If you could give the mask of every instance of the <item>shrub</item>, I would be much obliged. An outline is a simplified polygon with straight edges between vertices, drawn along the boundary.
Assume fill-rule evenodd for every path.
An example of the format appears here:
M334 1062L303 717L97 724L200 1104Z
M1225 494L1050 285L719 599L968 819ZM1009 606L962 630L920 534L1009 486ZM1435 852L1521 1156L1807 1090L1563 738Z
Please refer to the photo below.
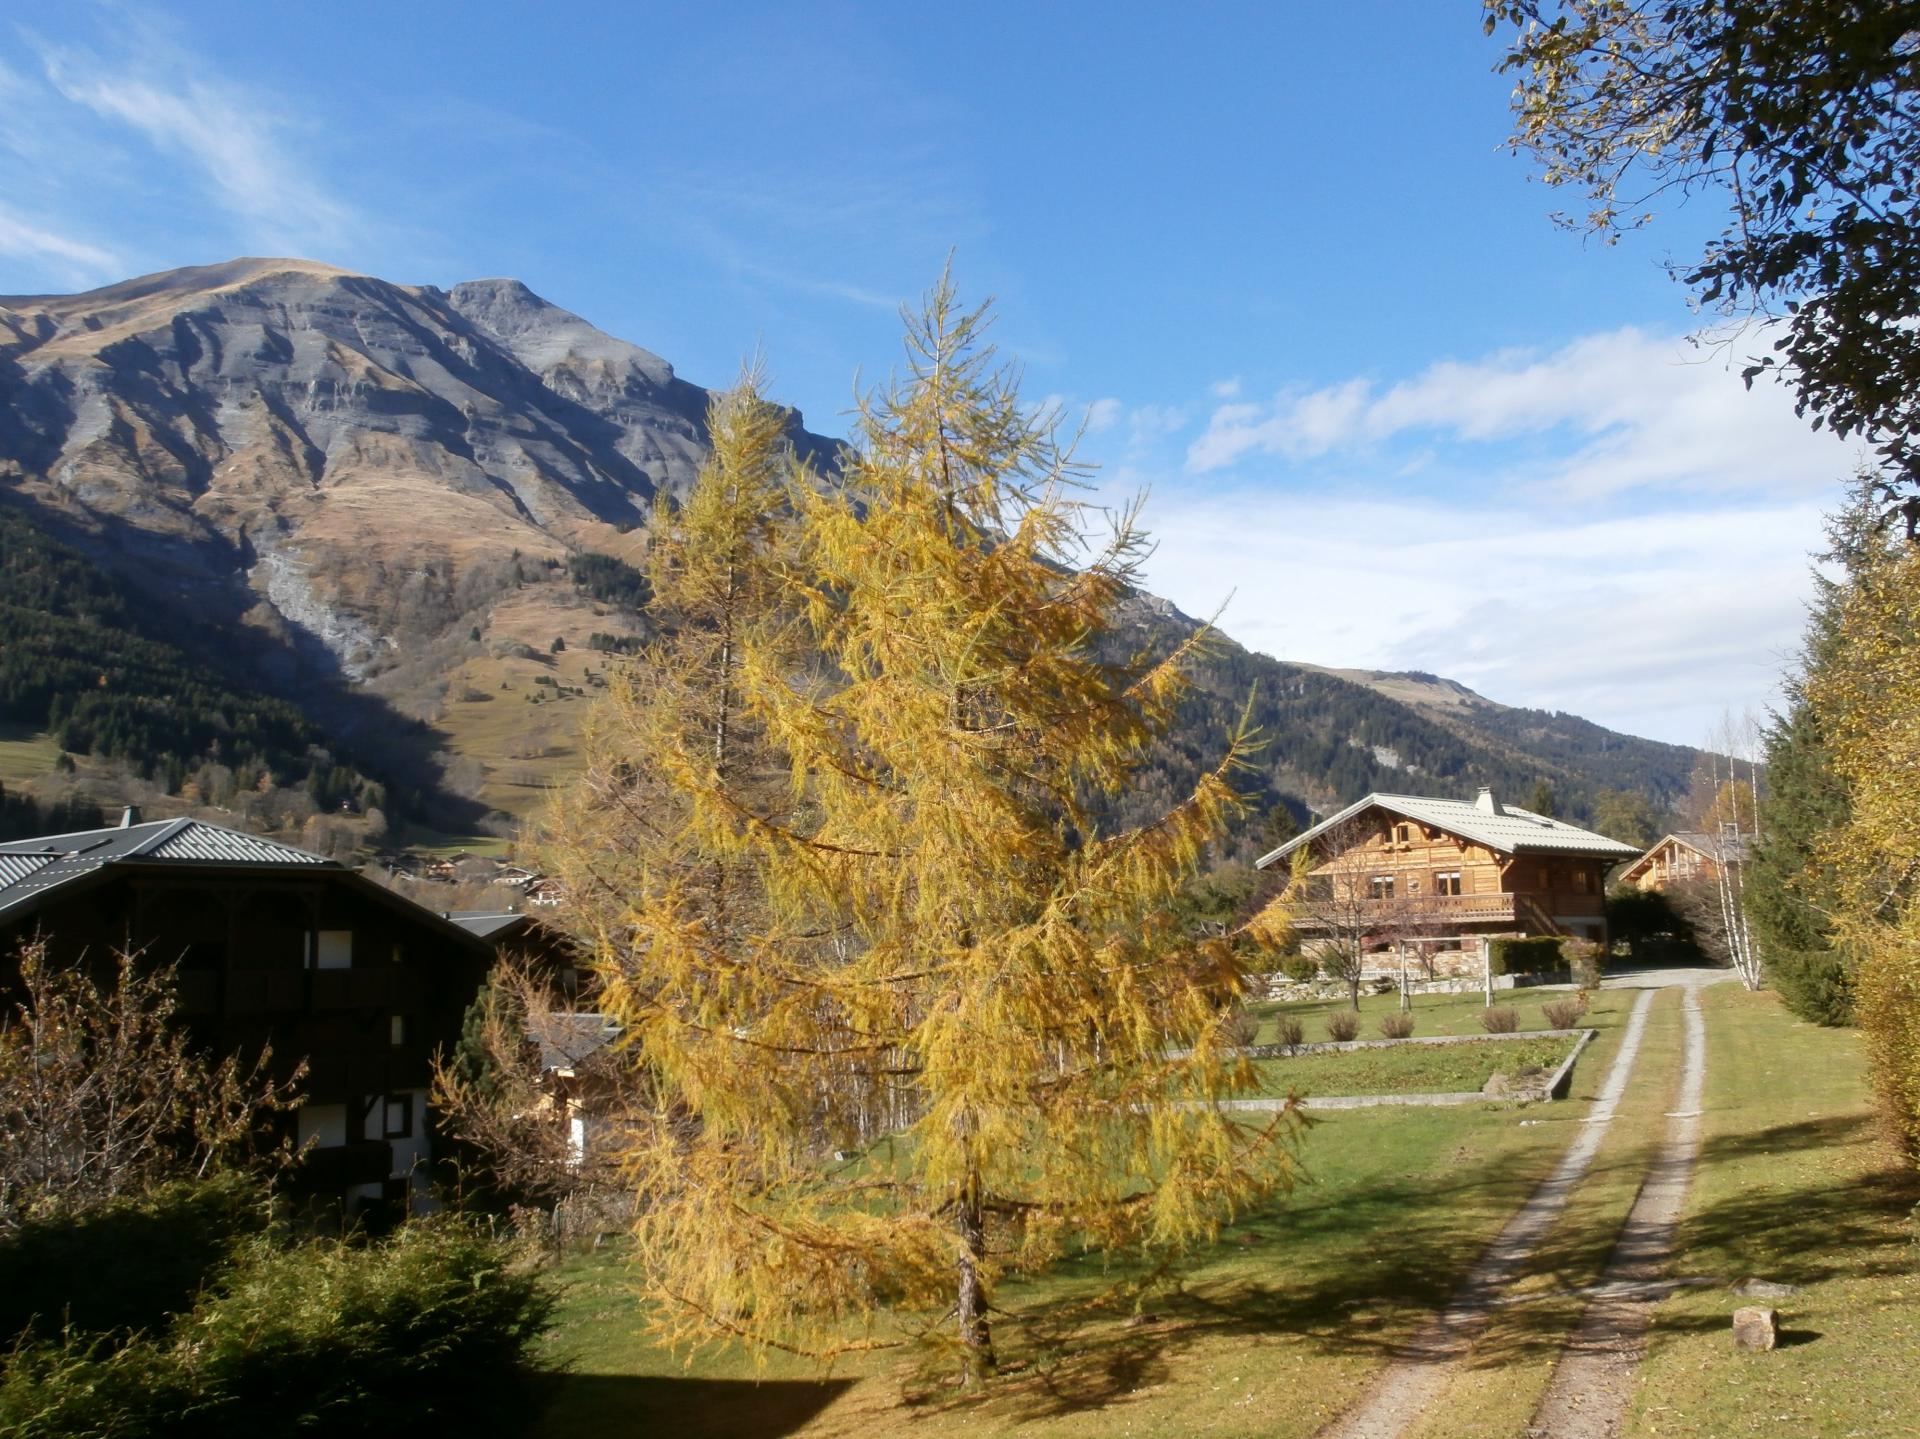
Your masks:
M1383 1037L1390 1039L1405 1039L1413 1034L1415 1027L1415 1019L1412 1014L1403 1012L1394 1012L1383 1016L1379 1021L1378 1027Z
M1493 974L1538 974L1558 970L1565 965L1561 938L1557 936L1537 936L1515 937L1509 936L1493 939L1489 945L1490 962Z
M1312 981L1319 972L1318 963L1312 958L1303 954L1296 953L1282 956L1280 969L1288 979L1296 983L1306 983Z
M1305 1031L1303 1023L1296 1015L1281 1015L1276 1020L1276 1042L1291 1050L1296 1048L1304 1042Z
M1598 943L1584 938L1570 936L1561 941L1563 956L1574 981L1583 990L1598 989L1603 968L1603 949Z
M1327 1015L1326 1026L1330 1038L1338 1042L1352 1041L1357 1036L1360 1025L1360 1018L1357 1012L1350 1010L1337 1010Z
M1574 1027L1586 1012L1583 994L1580 999L1562 999L1548 1002L1542 1005L1542 1014L1547 1026L1556 1029L1566 1029Z
M1518 1030L1519 1020L1519 1012L1511 1006L1495 1006L1484 1009L1480 1017L1480 1023L1484 1030L1490 1033L1510 1033Z
M1259 1019L1243 1006L1235 1006L1222 1016L1223 1037L1228 1044L1237 1047L1250 1046L1255 1042L1259 1025Z
M164 1333L109 1350L77 1335L14 1349L0 1378L0 1432L46 1436L192 1434L197 1439L225 1439L288 1432L409 1433L428 1425L475 1434L514 1434L530 1416L532 1346L548 1321L552 1301L537 1275L517 1263L513 1251L454 1221L410 1223L381 1244L312 1243L286 1248L264 1236L245 1241L228 1272Z
M0 1243L0 1346L29 1329L42 1338L53 1338L66 1327L85 1335L159 1329L170 1316L190 1308L206 1280L229 1261L238 1242L266 1228L269 1203L260 1185L243 1175L228 1172L206 1181L169 1183L145 1197L120 1199L79 1217L49 1215L28 1219Z

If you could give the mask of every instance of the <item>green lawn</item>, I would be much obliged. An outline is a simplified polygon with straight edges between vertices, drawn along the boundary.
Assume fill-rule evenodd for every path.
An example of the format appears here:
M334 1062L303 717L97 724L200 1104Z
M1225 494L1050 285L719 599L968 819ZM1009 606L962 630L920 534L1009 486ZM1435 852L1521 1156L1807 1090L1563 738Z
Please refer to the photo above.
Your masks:
M0 783L15 783L35 778L53 772L60 750L49 734L27 730L18 726L0 725Z
M562 1435L860 1439L886 1434L1006 1436L1235 1435L1307 1439L1355 1398L1392 1351L1438 1305L1575 1136L1612 1058L1632 993L1603 992L1589 1017L1599 1034L1575 1068L1568 1102L1523 1108L1371 1109L1327 1114L1305 1138L1303 1185L1229 1229L1168 1292L1148 1302L1153 1321L1129 1328L1123 1314L1076 1307L1114 1276L1091 1261L1003 1291L1002 1360L1027 1367L964 1399L948 1385L946 1368L908 1352L873 1354L828 1369L780 1355L762 1365L729 1348L682 1362L648 1342L615 1245L571 1261L552 1354L571 1363L539 1432ZM1750 1273L1805 1285L1783 1308L1789 1344L1771 1356L1734 1354L1727 1335L1730 1312L1740 1301L1725 1286L1684 1292L1659 1310L1628 1435L1917 1435L1910 1366L1920 1347L1920 1290L1910 1209L1920 1195L1873 1130L1855 1035L1797 1024L1772 999L1726 983L1707 990L1709 1061L1707 1139L1684 1230L1680 1272L1734 1279ZM1501 1308L1448 1389L1406 1439L1510 1439L1523 1432L1583 1304L1574 1292L1598 1278L1665 1124L1677 1083L1681 997L1670 991L1655 998L1634 1080L1592 1166L1517 1286L1531 1299Z
M1552 1069L1564 1061L1575 1040L1563 1037L1501 1041L1487 1040L1449 1045L1412 1044L1338 1052L1322 1052L1257 1062L1265 1088L1270 1092L1351 1096L1472 1091L1480 1090L1496 1071L1513 1074L1525 1067Z
M1412 1012L1418 1035L1451 1035L1483 1033L1479 1018L1486 1010L1482 993L1414 996ZM1248 1007L1260 1023L1255 1042L1264 1044L1278 1042L1276 1020L1284 1014L1302 1021L1305 1042L1322 1042L1330 1038L1325 1025L1329 1013L1352 1010L1344 999L1285 1003L1265 1002ZM1496 991L1496 1005L1510 1006L1519 1012L1521 1030L1550 1029L1540 1010L1543 1003L1571 998L1571 990L1559 988ZM1362 996L1360 1039L1380 1038L1379 1019L1400 1011L1398 994ZM1597 1004L1619 1005L1620 991L1599 991L1589 997Z
M1823 1029L1795 1020L1772 997L1726 984L1708 992L1709 1048L1704 1150L1681 1231L1684 1272L1733 1280L1753 1276L1801 1285L1801 1292L1778 1300L1743 1300L1723 1287L1687 1292L1660 1307L1630 1424L1634 1433L1689 1434L1707 1439L1758 1434L1910 1436L1920 1433L1914 1371L1920 1348L1920 1184L1882 1137L1868 1094L1858 1033ZM1772 1354L1737 1353L1729 1342L1730 1315L1736 1306L1757 1301L1780 1309L1786 1343Z
M736 1349L707 1353L685 1364L648 1343L615 1246L572 1260L552 1353L570 1364L540 1433L553 1439L588 1432L614 1439L669 1431L678 1439L718 1436L864 1439L907 1431L924 1436L1040 1434L1106 1439L1123 1434L1209 1434L1306 1439L1356 1396L1385 1356L1445 1297L1570 1140L1617 1042L1625 1006L1603 994L1592 1019L1601 1034L1576 1065L1570 1102L1511 1111L1489 1106L1335 1112L1316 1123L1305 1140L1303 1181L1293 1194L1243 1218L1194 1261L1177 1288L1150 1301L1154 1322L1129 1328L1125 1312L1084 1312L1077 1306L1115 1277L1096 1261L1066 1266L1036 1283L1006 1287L996 1298L1021 1317L1001 1319L996 1332L1004 1362L1029 1366L1000 1380L981 1398L961 1398L948 1387L946 1370L910 1353L883 1353L846 1361L830 1371L789 1356L773 1356L760 1368Z

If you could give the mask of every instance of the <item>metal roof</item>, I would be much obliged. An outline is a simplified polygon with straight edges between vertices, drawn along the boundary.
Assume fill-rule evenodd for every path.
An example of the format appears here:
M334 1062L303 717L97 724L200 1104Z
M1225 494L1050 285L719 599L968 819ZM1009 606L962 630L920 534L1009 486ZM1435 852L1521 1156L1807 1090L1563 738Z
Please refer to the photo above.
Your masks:
M1257 868L1265 868L1372 806L1411 819L1506 854L1565 854L1621 859L1631 858L1641 853L1637 848L1570 824L1496 801L1490 791L1483 791L1478 800L1466 801L1392 794L1369 794L1256 861Z
M449 911L443 916L453 923L481 938L490 938L513 925L527 920L528 916L516 911L500 912L473 912Z
M1672 843L1688 848L1705 858L1717 862L1744 863L1750 856L1752 835L1721 836L1699 831L1677 831L1666 834L1640 854L1639 861L1627 872L1631 874L1652 858L1662 847Z
M187 817L0 843L0 914L116 862L249 864L262 866L343 869L336 862L296 847Z

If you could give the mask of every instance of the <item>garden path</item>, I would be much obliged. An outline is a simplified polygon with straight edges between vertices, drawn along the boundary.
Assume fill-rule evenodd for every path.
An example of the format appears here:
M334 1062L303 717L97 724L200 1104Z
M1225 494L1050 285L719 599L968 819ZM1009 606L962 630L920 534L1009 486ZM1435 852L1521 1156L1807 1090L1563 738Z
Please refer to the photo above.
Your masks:
M1522 1205L1458 1289L1449 1306L1421 1329L1357 1404L1323 1430L1319 1439L1396 1439L1439 1398L1495 1307L1558 1217L1574 1188L1587 1173L1631 1079L1656 991L1680 986L1686 1011L1681 1095L1664 1145L1609 1262L1607 1278L1562 1361L1530 1432L1530 1439L1605 1439L1617 1432L1649 1311L1632 1294L1664 1266L1698 1142L1698 1111L1704 1075L1704 1034L1696 988L1729 977L1720 970L1663 970L1610 978L1607 986L1641 991L1592 1112L1555 1169Z

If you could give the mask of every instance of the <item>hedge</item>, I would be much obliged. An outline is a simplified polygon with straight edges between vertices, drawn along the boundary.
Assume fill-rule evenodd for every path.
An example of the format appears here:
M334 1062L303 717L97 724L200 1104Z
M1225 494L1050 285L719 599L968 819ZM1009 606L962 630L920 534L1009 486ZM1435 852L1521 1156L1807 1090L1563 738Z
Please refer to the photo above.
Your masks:
M1527 937L1502 937L1491 940L1489 949L1492 972L1497 975L1535 975L1567 968L1567 963L1559 936L1531 936Z

